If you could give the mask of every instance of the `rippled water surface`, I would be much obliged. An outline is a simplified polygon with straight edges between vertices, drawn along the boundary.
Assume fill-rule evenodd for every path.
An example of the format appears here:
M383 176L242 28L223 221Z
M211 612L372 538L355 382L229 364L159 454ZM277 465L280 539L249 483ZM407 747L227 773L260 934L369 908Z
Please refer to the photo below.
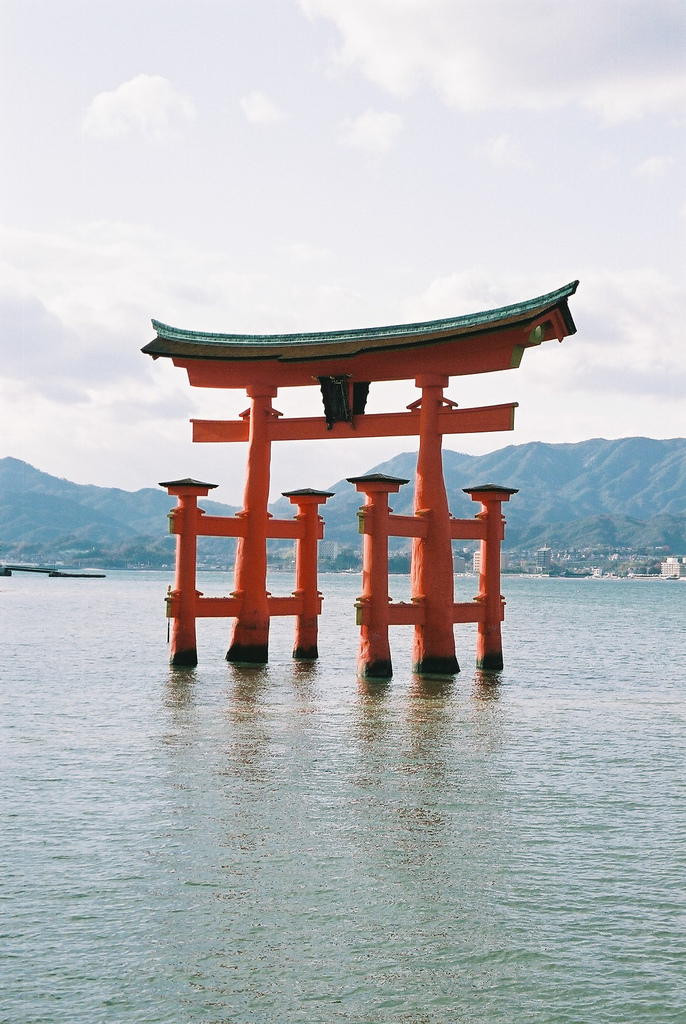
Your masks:
M686 582L506 579L505 670L497 677L474 672L474 626L456 627L461 672L453 682L415 680L409 671L411 628L392 629L395 676L390 685L363 686L356 679L355 576L326 576L320 663L312 667L291 661L292 620L272 620L271 664L249 671L226 665L227 622L199 622L199 668L170 671L163 608L165 574L118 573L92 581L20 576L0 580L3 802L0 1020L9 1024L225 1024L377 1024L683 1022L686 1018L686 815L684 772ZM205 594L228 593L232 582L217 572L200 579ZM473 597L474 579L457 578L461 600ZM291 580L275 577L272 592L289 593ZM407 579L395 578L397 596L405 596Z

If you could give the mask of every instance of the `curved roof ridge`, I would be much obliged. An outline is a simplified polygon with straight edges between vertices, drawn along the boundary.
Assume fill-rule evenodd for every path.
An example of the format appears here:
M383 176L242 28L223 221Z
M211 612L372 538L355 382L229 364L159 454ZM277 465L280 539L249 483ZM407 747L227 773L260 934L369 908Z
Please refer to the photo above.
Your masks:
M209 345L253 346L262 344L275 345L299 345L311 343L352 341L362 339L409 338L415 335L449 332L462 329L485 327L532 314L544 313L546 309L562 305L570 334L575 333L576 328L566 307L566 299L575 293L579 282L575 280L556 290L528 300L485 311L462 315L458 317L371 328L356 328L345 330L321 332L305 332L281 334L231 334L195 331L174 327L153 319L152 324L159 339ZM153 341L141 351L150 354L163 354Z

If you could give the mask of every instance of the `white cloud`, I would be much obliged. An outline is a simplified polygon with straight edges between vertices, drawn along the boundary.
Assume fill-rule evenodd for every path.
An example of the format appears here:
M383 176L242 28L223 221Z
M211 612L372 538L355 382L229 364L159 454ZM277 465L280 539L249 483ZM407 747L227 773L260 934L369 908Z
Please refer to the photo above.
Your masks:
M537 353L525 354L524 364L541 386L558 393L562 402L566 392L584 392L594 395L657 396L682 402L686 389L686 355L683 348L680 312L686 302L686 289L652 269L638 269L624 272L589 269L581 271L579 291L570 301L570 308L578 329L578 334L564 341L561 354L541 358ZM461 272L433 281L422 294L406 301L408 319L433 319L498 307L547 292L566 283L565 279L519 275L494 276L483 273Z
M615 0L483 0L317 0L300 0L301 7L310 18L323 17L334 22L341 38L335 61L342 67L357 67L366 77L394 95L408 95L427 83L447 104L465 111L493 109L551 109L573 104L589 109L607 121L615 122L662 111L683 113L686 99L686 70L683 55L686 39L686 6L669 0L637 0L619 5Z
M369 109L353 120L347 118L339 128L338 137L339 144L352 148L356 148L375 153L382 153L390 149L402 129L403 123L402 118L398 114L390 112L380 112Z
M241 98L240 105L247 120L256 124L270 124L282 120L285 116L278 106L264 93L259 91L254 91L248 95Z
M156 480L191 474L206 479L216 468L216 453L192 444L189 415L235 415L245 406L245 394L216 394L189 388L187 377L167 360L153 361L138 350L153 337L151 316L177 324L220 329L223 324L249 329L261 300L261 278L234 274L223 254L191 247L170 236L135 226L103 222L80 226L62 234L35 233L0 227L0 455L13 455L49 471L78 481L127 487L154 485ZM243 446L233 446L223 460L230 479L242 479ZM240 487L226 499L240 501Z
M653 156L643 161L635 167L633 174L637 176L656 179L664 177L673 162L672 158Z
M83 118L82 131L93 138L105 139L119 137L132 133L160 142L173 134L179 125L193 119L195 115L193 104L176 90L166 78L140 74L111 91L102 92L95 96Z
M449 396L464 406L518 401L514 433L446 437L445 446L475 454L529 441L572 442L594 437L648 436L663 437L684 436L683 397L686 392L686 359L680 334L680 311L686 301L685 286L648 268L626 272L606 271L591 267L580 271L580 287L569 303L579 333L565 339L561 345L551 341L525 353L520 369L506 373L499 372L452 379ZM422 320L493 308L550 291L570 278L562 271L553 275L497 274L485 272L459 272L433 281L422 293L406 300L405 319Z
M295 285L283 272L273 276L235 272L231 255L184 243L176 237L133 225L99 221L54 235L0 227L0 456L12 455L72 479L131 487L175 476L216 474L216 447L192 445L188 416L234 418L246 405L245 393L190 388L185 373L164 359L154 362L139 349L153 338L151 316L177 326L213 331L270 332L324 329L366 318L359 295L326 282L315 286L310 279ZM291 415L316 414L322 405L316 388L306 388L306 395L279 394L279 407ZM223 479L234 480L235 489L225 500L240 502L244 452L240 444L222 455ZM287 488L303 470L301 454L296 460L285 448L274 471L274 490ZM331 483L328 448L317 456L320 468L311 485ZM302 249L301 258L324 258L326 252Z
M495 276L480 272L465 271L434 279L419 295L410 296L406 301L404 316L408 322L445 318L499 307L522 297L521 287L525 283L512 278L496 280ZM519 290L519 294L512 298Z
M319 247L305 243L299 242L295 242L288 245L284 246L284 250L290 259L296 263L319 263L330 260L333 254L331 250L325 247Z
M109 389L127 395L130 381L145 379L150 369L138 350L152 335L150 316L164 317L170 313L214 306L223 286L240 294L248 285L248 278L231 280L221 257L212 252L197 252L173 239L146 228L102 222L79 226L62 234L35 233L0 227L0 266L3 284L0 290L2 313L0 376L13 377L56 399L58 386L63 401L82 400L90 388Z
M228 445L219 454L216 445L193 445L188 417L235 418L246 406L245 392L190 388L185 373L163 358L154 362L138 350L153 337L150 318L200 330L266 333L324 329L352 323L372 323L375 319L358 293L328 281L313 286L310 275L301 283L280 272L271 276L234 272L231 255L187 244L175 237L132 225L103 222L79 226L62 234L34 233L0 227L0 409L0 456L11 455L73 480L127 488L154 485L157 480L190 475L226 484L218 499L240 504L245 454L243 445ZM361 472L397 452L397 439L370 440L282 446L272 466L273 496L290 486L328 486L342 472L331 467L337 457L346 472ZM321 399L316 387L281 390L276 405L286 415L321 415ZM318 258L314 250L300 251L299 256Z
M673 74L661 75L657 66L651 73L628 70L581 90L580 100L581 104L596 113L608 123L617 123L663 112L673 112L682 116L686 110L686 73L682 70Z
M524 157L520 143L508 133L504 133L487 141L482 150L483 154L495 167L524 169L532 166L531 162Z
M682 287L653 270L634 270L627 272L593 271L587 275L586 287L580 290L578 299L579 319L585 326L578 357L570 379L570 385L592 392L608 391L636 396L653 395L682 402L686 391L686 358L684 353L680 318L686 296Z
M235 273L230 255L187 244L172 236L125 224L87 224L62 235L0 230L0 324L0 430L3 452L75 480L132 487L168 477L192 475L214 479L218 470L216 446L192 446L188 416L234 418L245 406L245 393L190 388L184 373L163 359L154 363L138 349L152 338L151 315L181 327L263 333L381 323L369 299L331 281L295 283L281 272L272 276ZM525 355L520 371L453 379L450 395L463 406L520 400L516 434L450 438L449 444L462 450L485 450L533 439L568 441L601 434L683 435L683 396L686 391L686 363L680 329L685 287L654 271L608 272L591 269L580 272L581 288L570 304L579 332L560 346L551 342ZM563 272L504 274L486 270L445 275L406 301L395 322L430 319L497 307L551 290L568 279ZM407 438L382 440L281 448L274 464L274 491L293 486L328 486L344 471L331 471L333 457L350 472L361 472L413 443ZM316 388L282 389L276 406L287 415L316 415L321 408ZM222 499L240 502L243 446L229 446L221 453L219 481L234 480ZM372 388L372 408L401 408L416 395L411 383Z

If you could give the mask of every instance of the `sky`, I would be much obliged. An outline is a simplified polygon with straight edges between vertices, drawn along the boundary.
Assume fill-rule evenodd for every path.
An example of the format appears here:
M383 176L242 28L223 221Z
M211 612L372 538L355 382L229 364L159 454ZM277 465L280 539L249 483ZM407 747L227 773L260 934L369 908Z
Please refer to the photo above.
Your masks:
M452 378L447 395L462 406L518 401L514 432L445 437L445 446L474 455L534 440L558 443L641 435L659 438L684 436L686 261L686 4L681 0L0 0L0 307L0 452L76 482L134 489L189 475L219 484L217 499L240 504L246 445L192 445L189 418L234 418L247 404L245 393L191 388L184 371L139 353L152 336L151 317L182 328L231 333L275 333L377 326L461 315L537 296L577 278L582 282L570 305L579 333L529 351L516 371ZM416 446L415 438L282 443L273 447L273 493L304 486L324 487ZM412 381L373 386L367 411L401 410L419 395ZM322 402L314 388L281 390L274 404L286 415L320 415Z

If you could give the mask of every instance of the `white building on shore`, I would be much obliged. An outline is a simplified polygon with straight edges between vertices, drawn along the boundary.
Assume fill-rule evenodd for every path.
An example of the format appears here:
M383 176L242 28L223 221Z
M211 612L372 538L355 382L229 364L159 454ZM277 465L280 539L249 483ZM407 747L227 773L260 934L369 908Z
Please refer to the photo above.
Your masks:
M472 572L478 574L481 570L481 553L479 549L473 553L472 560ZM509 553L503 552L501 550L500 559L500 567L502 571L510 567L510 557Z
M536 572L543 572L551 568L552 558L552 550L547 544L536 552Z
M678 578L686 576L686 566L683 557L675 556L668 556L661 564L661 577L671 579Z

